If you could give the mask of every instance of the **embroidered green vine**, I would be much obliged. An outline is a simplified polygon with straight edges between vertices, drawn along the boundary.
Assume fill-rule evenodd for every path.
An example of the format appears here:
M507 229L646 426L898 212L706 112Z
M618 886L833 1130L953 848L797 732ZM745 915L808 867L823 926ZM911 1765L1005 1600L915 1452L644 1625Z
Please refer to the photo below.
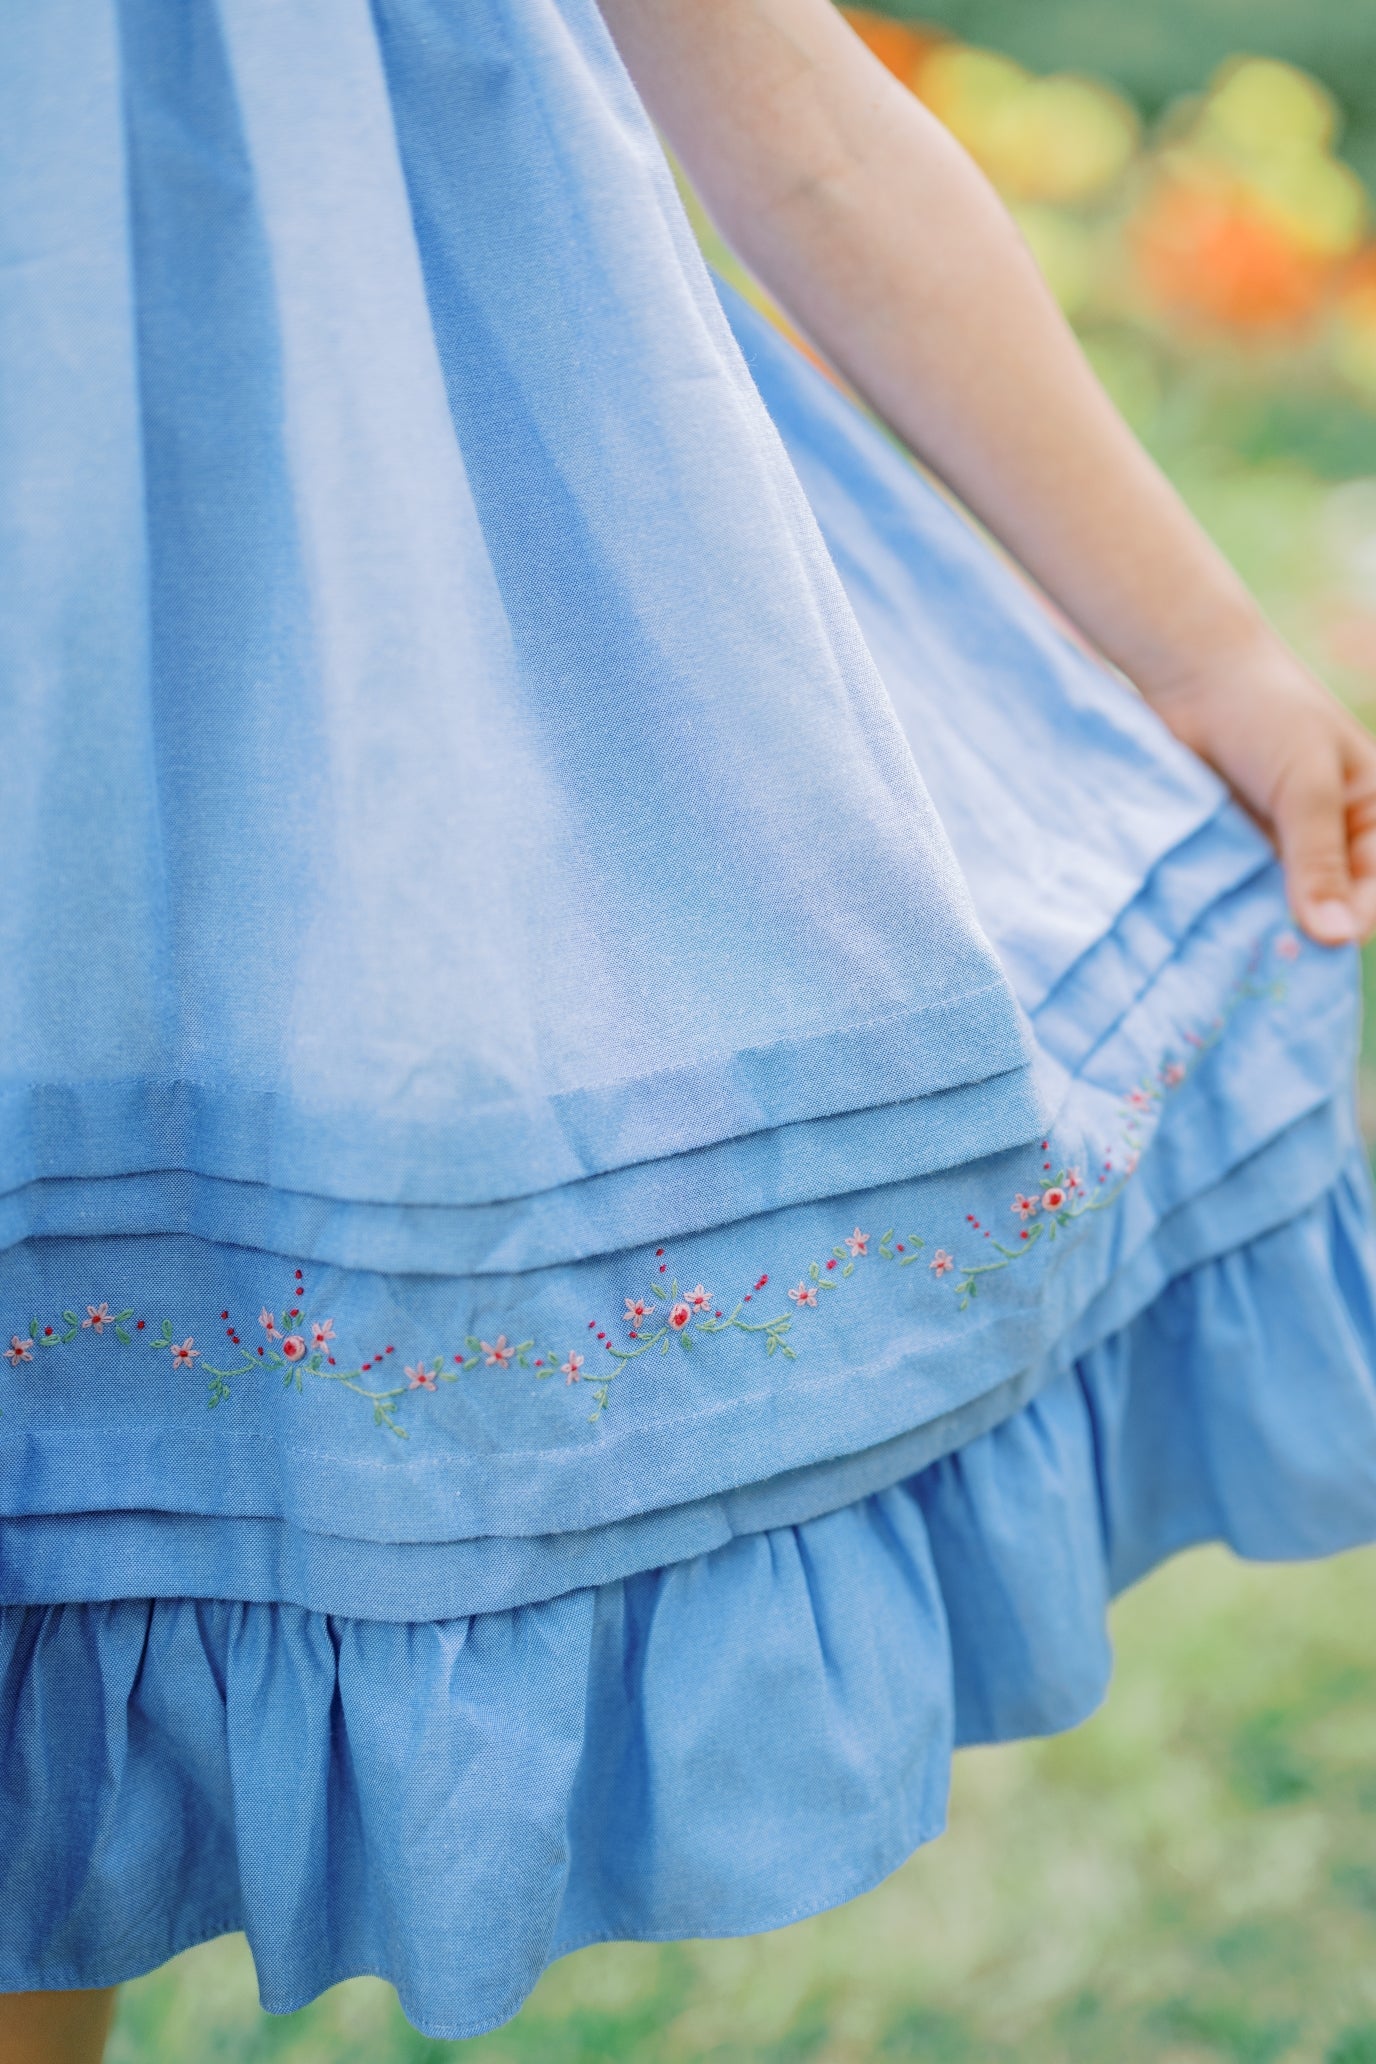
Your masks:
M303 1270L294 1270L293 1303L279 1311L263 1307L256 1322L264 1337L249 1348L227 1308L219 1315L234 1356L225 1367L209 1361L189 1331L180 1342L169 1318L141 1345L167 1354L173 1369L201 1370L211 1410L229 1401L242 1378L280 1371L283 1387L301 1392L307 1375L358 1397L371 1408L374 1424L403 1439L409 1436L397 1413L412 1393L432 1392L480 1369L529 1371L540 1381L560 1372L569 1386L587 1384L594 1423L607 1407L611 1385L630 1364L650 1352L693 1351L697 1342L734 1333L758 1339L767 1355L795 1360L794 1325L869 1259L907 1269L920 1263L955 1296L958 1310L967 1311L988 1278L1016 1265L1078 1220L1116 1205L1137 1168L1143 1147L1166 1099L1180 1089L1223 1035L1239 1006L1253 997L1283 998L1284 982L1263 972L1267 946L1282 961L1294 961L1301 947L1288 928L1256 948L1221 1009L1204 1029L1184 1032L1181 1053L1170 1051L1123 1099L1120 1138L1088 1184L1078 1168L1044 1161L1028 1191L1015 1192L1010 1209L1018 1223L1015 1244L967 1212L965 1238L987 1241L989 1259L964 1258L914 1232L899 1240L893 1227L875 1236L857 1226L841 1239L824 1262L809 1261L787 1296L789 1307L763 1318L748 1310L770 1285L765 1273L727 1309L716 1305L702 1282L684 1290L660 1247L648 1289L625 1297L624 1346L593 1318L586 1325L610 1365L590 1373L587 1354L571 1346L562 1353L539 1348L533 1337L512 1343L502 1331L492 1342L470 1332L460 1353L431 1355L404 1366L404 1381L381 1383L378 1376L396 1366L391 1343L351 1367L336 1361L334 1320L308 1315ZM2 1351L14 1373L48 1350L71 1346L85 1333L130 1347L148 1325L130 1306L116 1311L103 1301L44 1325L36 1318Z

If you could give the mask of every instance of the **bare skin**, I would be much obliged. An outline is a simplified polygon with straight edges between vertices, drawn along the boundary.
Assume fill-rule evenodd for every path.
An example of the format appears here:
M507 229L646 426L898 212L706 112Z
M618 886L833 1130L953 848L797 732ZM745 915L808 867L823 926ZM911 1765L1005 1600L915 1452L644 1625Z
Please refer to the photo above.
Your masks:
M730 244L862 396L968 505L1189 745L1218 771L1279 847L1294 917L1318 941L1336 944L1376 932L1376 744L1284 643L1111 406L995 192L959 145L876 61L828 0L602 0L604 16L638 88Z
M0 1995L0 2064L100 2064L113 2019L117 1995L114 1988L101 1990Z

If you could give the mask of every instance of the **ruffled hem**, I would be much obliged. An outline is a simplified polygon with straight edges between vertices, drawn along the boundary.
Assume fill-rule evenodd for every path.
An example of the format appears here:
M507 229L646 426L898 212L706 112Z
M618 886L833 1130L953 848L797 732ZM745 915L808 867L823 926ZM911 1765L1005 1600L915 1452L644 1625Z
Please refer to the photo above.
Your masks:
M241 1926L250 1937L266 2007L289 2011L349 1974L385 1975L416 2026L440 2039L476 2035L513 2013L550 1959L592 1941L757 1933L855 1896L941 1828L952 1747L1072 1726L1102 1697L1111 1665L1104 1611L1112 1593L1182 1546L1212 1538L1261 1559L1324 1555L1376 1536L1376 1345L1364 1178L1353 1172L1293 1222L1172 1282L1134 1322L1089 1351L1012 1417L898 1485L806 1523L746 1534L703 1556L509 1612L411 1624L330 1617L292 1606L175 1600L5 1608L0 1614L0 1718L8 1777L0 1808L0 1897L6 1917L0 1984L11 1989L104 1984L147 1970L190 1943Z

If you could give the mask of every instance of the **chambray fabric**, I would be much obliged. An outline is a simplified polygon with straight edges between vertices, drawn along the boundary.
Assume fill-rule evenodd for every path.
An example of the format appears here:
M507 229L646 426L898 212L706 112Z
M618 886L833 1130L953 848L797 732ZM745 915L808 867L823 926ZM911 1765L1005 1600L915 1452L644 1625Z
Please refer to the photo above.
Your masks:
M1103 1612L1113 1590L1187 1543L1220 1538L1248 1557L1324 1555L1371 1536L1376 1495L1376 1316L1370 1303L1366 1188L1355 1181L1275 1233L1180 1277L1135 1324L1080 1358L1017 1414L897 1486L805 1524L752 1532L691 1560L508 1612L412 1625L331 1617L288 1606L169 1599L0 1609L0 1729L8 1746L0 1807L0 1987L92 1985L132 1976L209 1935L246 1929L266 2007L285 2012L352 1973L386 1974L414 2024L439 2038L473 2035L513 2014L549 1959L591 1940L716 1935L772 1928L866 1890L942 1827L951 1745L1050 1731L1080 1720L1102 1696L1111 1663Z
M458 2038L513 2013L549 1958L591 1940L772 1928L867 1888L941 1826L952 1745L1070 1725L1103 1691L1106 1599L1166 1553L1207 1538L1259 1557L1322 1554L1376 1536L1376 1234L1353 1110L1356 960L1298 940L1266 845L1127 687L1071 642L985 542L837 389L703 273L656 142L589 0L53 0L0 26L0 719L15 766L0 845L0 1989L106 1984L243 1926L269 2007L288 2009L356 1970L388 1975L418 2027Z
M24 770L0 829L0 1159L7 1183L176 1169L372 1203L485 1204L777 1124L938 1091L1027 1065L1027 1033L799 488L698 259L662 155L590 0L190 0L61 0L6 15L1 69L0 686L9 763Z
M14 1337L0 1387L0 1510L9 1515L158 1512L270 1521L351 1544L335 1609L389 1617L399 1609L389 1559L370 1546L517 1539L532 1597L559 1587L566 1535L606 1528L614 1567L625 1557L622 1524L892 1442L1042 1368L1097 1300L1160 1286L1153 1255L1183 1211L1196 1242L1210 1238L1198 1204L1237 1170L1254 1219L1236 1238L1277 1223L1337 1180L1350 1151L1350 1122L1303 1124L1347 1102L1356 1028L1352 956L1301 945L1284 922L1274 868L1219 901L1075 1075L1045 1141L917 1182L788 1208L683 1242L520 1277L379 1276L290 1264L270 1254L173 1235L34 1239L0 1254L0 1289ZM148 1587L254 1595L262 1577L235 1573L233 1531L205 1559L205 1535L177 1578L150 1528ZM1283 1170L1270 1179L1260 1151L1288 1142ZM295 1367L282 1361L286 1338L302 1343ZM312 1353L312 1328L324 1321L331 1337ZM422 1587L414 1616L433 1611L433 1593ZM1180 1267L1214 1250L1186 1244Z

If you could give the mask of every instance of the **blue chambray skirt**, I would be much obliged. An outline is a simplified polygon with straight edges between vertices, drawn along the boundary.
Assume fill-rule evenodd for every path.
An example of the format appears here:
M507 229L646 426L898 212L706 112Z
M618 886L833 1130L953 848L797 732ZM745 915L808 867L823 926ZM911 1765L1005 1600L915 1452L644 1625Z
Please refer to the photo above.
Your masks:
M953 1748L1071 1726L1105 1690L1107 1601L1167 1554L1212 1539L1259 1559L1322 1555L1376 1537L1376 1241L1352 1094L1358 1011L1356 958L1298 938L1268 849L1218 786L835 387L701 270L658 148L589 0L294 0L277 8L114 0L81 19L60 0L0 35L1 225L21 319L0 331L0 531L0 696L26 779L1 827L0 1143L0 1989L106 1985L226 1930L247 1931L266 2007L289 2011L349 1974L385 1974L421 2030L457 2039L512 2015L549 1960L585 1943L768 1930L869 1888L941 1828Z

